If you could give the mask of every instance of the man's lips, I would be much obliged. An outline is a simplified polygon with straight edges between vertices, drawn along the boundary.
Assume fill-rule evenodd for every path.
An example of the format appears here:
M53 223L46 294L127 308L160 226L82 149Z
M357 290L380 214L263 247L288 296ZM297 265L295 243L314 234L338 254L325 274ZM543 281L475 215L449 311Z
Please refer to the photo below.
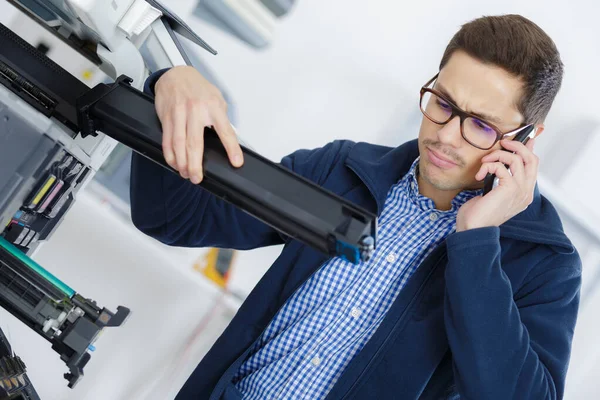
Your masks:
M458 165L456 163L450 160L439 153L429 148L427 148L430 161L437 166L441 168L445 168L446 169L451 168Z

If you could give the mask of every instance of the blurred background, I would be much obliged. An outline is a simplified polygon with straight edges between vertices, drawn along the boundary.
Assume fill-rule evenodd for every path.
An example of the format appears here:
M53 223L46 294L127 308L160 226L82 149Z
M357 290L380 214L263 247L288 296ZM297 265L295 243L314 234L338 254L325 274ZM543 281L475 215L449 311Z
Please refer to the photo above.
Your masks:
M581 304L566 389L566 399L594 399L600 391L600 321L600 218L597 156L600 152L600 116L597 109L597 70L600 63L600 27L597 22L600 4L594 0L552 1L487 1L465 0L454 2L426 0L403 2L384 0L169 0L168 6L220 53L216 57L190 44L194 65L223 91L228 102L230 117L245 145L274 161L300 148L317 148L332 140L342 138L394 146L416 137L421 119L418 103L419 88L436 73L445 45L464 22L485 15L518 13L533 20L555 40L565 65L564 83L535 148L541 159L539 187L560 211L567 232L583 257L584 275ZM128 210L129 150L119 146L50 240L35 256L38 262L66 282L110 309L122 304L132 308L133 315L124 327L106 333L86 370L86 377L71 391L62 378L65 367L48 345L2 309L0 325L28 366L30 377L43 399L171 399L235 313L238 307L282 249L275 247L245 252L210 249L169 248L141 234L131 224ZM106 80L105 76L6 2L0 2L0 20L34 45L46 44L49 56L90 85Z

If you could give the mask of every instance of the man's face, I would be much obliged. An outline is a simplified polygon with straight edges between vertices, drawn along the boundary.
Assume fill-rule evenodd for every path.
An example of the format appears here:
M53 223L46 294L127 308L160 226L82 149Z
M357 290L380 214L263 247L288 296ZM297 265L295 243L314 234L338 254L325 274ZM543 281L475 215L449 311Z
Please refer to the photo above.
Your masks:
M485 120L492 123L503 132L509 132L519 127L524 119L516 107L522 92L522 82L499 67L484 64L461 51L456 51L440 72L433 88L446 95L446 98L465 111L494 118ZM475 180L475 176L482 164L481 159L487 154L502 147L498 143L490 150L481 150L467 143L460 134L460 119L456 117L444 125L435 124L423 115L418 142L420 155L419 172L421 178L438 190L458 191L483 187L483 182ZM435 154L452 162L450 163L440 163Z

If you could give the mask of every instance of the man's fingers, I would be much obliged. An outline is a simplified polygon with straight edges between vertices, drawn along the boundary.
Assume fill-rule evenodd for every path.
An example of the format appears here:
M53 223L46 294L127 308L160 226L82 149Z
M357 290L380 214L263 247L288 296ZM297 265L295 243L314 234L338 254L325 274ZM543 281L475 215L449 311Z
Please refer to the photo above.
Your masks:
M171 111L173 123L173 127L172 144L175 156L175 162L178 170L183 178L187 179L189 176L187 172L187 145L186 130L187 126L186 115L186 108L179 106L174 106Z
M511 150L518 154L523 158L524 165L524 175L529 183L534 184L537 179L538 172L539 166L539 159L537 155L532 152L533 147L535 144L535 139L530 139L526 145L515 141L509 141L506 143L502 142L502 146L507 148L512 147Z
M518 178L521 178L525 176L524 171L524 163L522 158L518 154L514 154L503 150L498 150L489 154L482 158L482 162L486 163L491 162L500 162L508 166L512 175Z
M528 146L533 146L536 143L534 142L530 145L529 143L535 140L531 138L526 146L522 143L514 140L501 140L501 146L521 156L526 166L531 165L537 168L537 166L539 163L539 158L532 151Z
M177 166L175 162L174 152L173 147L173 124L172 120L170 116L166 115L161 121L163 135L162 138L162 146L164 157L168 165L172 168L177 170Z
M202 166L204 147L204 129L207 124L201 116L201 113L194 113L188 117L187 134L187 146L188 170L191 181L195 184L197 184L201 182L203 178L203 170Z
M163 75L155 85L155 97L156 110L163 127L163 151L167 164L179 172L182 177L186 179L191 178L194 183L199 183L204 175L202 166L204 147L204 131L206 126L214 126L228 154L228 158L234 166L241 166L243 162L243 154L233 129L229 123L226 114L226 105L220 92L200 75L194 68L176 68Z
M504 179L508 179L512 177L511 175L503 163L499 162L491 162L489 163L484 163L476 175L476 179L480 181L486 177L488 173L495 174L501 181Z
M214 123L215 129L223 144L232 165L236 167L242 166L243 162L243 154L235 133L231 125L225 116L214 118Z
M170 167L177 169L174 156L172 143L173 127L172 114L171 116L169 112L165 112L165 108L164 101L161 101L162 97L156 99L155 106L156 112L158 117L161 124L162 133L162 147L163 153L165 160Z

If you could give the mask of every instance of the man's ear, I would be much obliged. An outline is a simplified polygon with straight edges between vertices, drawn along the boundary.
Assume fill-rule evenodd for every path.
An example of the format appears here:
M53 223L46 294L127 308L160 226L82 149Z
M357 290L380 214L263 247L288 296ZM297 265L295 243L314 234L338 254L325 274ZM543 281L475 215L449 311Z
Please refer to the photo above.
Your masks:
M542 123L540 123L535 125L535 137L533 138L536 138L541 135L545 128L544 124Z

